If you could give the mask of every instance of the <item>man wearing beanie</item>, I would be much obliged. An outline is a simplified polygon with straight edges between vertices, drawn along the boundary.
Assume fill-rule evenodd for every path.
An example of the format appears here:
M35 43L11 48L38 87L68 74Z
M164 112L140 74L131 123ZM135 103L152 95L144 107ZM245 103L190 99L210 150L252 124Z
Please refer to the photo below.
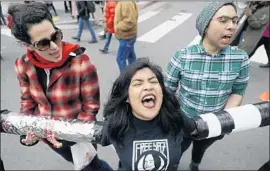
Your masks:
M196 22L196 27L199 33L202 38L199 44L193 45L177 51L171 59L168 65L165 79L165 85L179 96L179 99L182 111L189 116L194 116L211 112L217 112L227 108L231 108L241 105L242 100L249 80L249 69L250 65L247 53L235 47L231 47L230 44L237 27L237 21L238 19L235 6L232 1L212 1L205 7L202 10L198 16ZM186 151L193 141L192 158L190 166L191 170L199 170L199 165L207 148L213 144L216 141L223 138L222 136L201 140L193 140L185 138L182 144L182 151Z

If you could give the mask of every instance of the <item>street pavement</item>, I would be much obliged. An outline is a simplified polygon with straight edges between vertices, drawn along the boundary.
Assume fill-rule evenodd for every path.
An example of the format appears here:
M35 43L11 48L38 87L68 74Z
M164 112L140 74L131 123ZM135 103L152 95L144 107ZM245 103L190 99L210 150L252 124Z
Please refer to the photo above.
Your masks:
M149 57L151 60L165 69L170 59L176 50L198 41L197 32L195 28L195 19L205 2L200 2L157 2L140 10L138 40L135 46L137 57ZM232 134L227 136L222 140L215 143L207 151L200 167L203 170L256 170L269 159L269 127L264 127ZM45 145L40 143L32 147L25 147L19 144L19 136L13 135L1 134L1 155L7 170L69 170L73 169L73 165L65 161ZM9 36L7 29L1 28L1 49L4 59L1 63L1 109L6 108L10 110L19 111L20 90L14 69L14 60L26 52L25 50L13 37ZM105 41L101 40L96 44L88 44L87 42L90 38L90 34L85 29L79 44L87 48L86 53L90 56L92 61L97 67L100 82L101 98L102 106L106 101L112 84L119 74L115 58L118 45L118 41L113 37L108 54L103 54L99 53L98 49L104 47ZM269 88L269 69L264 69L260 68L258 63L263 63L267 62L264 49L260 48L252 58L250 82L244 100L244 104L259 102L258 95ZM69 17L64 18L60 16L57 26L63 30L65 41L76 42L70 38L76 34L76 23L62 21L70 21ZM104 147L99 146L98 151L99 156L110 164L113 168L117 169L118 158L112 146ZM191 148L183 154L179 169L187 171L191 156ZM96 26L95 30L97 34L102 31L102 27ZM102 118L103 105L98 115L98 119Z

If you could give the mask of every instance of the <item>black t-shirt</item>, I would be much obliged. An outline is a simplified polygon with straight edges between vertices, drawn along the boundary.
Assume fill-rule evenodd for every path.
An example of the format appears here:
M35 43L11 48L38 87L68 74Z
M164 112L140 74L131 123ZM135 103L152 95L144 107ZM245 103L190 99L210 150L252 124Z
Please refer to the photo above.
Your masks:
M177 170L178 166L182 153L181 149L181 145L183 138L183 134L179 133L176 137L170 134L164 134L159 124L157 118L150 121L144 121L133 117L132 120L134 126L130 128L124 136L123 141L123 145L119 146L118 144L112 143L115 148L121 162L122 166L124 170L168 170L173 171ZM183 122L185 123L183 126L185 133L190 134L195 128L195 123L190 119L183 114ZM107 134L107 126L105 125L101 144L104 146L111 144Z

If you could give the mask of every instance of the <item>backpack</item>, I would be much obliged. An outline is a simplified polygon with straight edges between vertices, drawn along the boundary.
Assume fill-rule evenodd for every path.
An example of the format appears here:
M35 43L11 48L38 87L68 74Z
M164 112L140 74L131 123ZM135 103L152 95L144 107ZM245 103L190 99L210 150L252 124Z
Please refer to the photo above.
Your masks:
M95 8L95 4L91 1L85 1L87 9L89 13L94 13L96 9Z

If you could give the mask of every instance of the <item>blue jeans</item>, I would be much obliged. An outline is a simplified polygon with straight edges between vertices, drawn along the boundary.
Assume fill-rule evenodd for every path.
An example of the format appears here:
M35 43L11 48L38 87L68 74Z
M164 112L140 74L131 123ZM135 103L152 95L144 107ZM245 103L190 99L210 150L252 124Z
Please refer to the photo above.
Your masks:
M133 38L129 39L120 39L119 42L119 46L117 54L117 62L120 72L121 72L126 68L127 64L127 59L129 64L133 63L136 59L136 53L135 55L134 45L136 41L136 37Z
M1 19L1 25L3 22L3 25L6 25L6 22L5 17L2 12L2 8L0 11Z
M99 159L98 156L95 156L95 157L88 166L87 166L83 169L80 171L113 171L113 170L109 165L108 163L103 160ZM58 148L52 148L52 149L66 160L69 162L73 163L73 160L70 146L62 148L56 149Z
M81 40L80 39L82 34L84 24L86 24L87 27L92 37L93 42L94 41L96 40L96 36L94 31L89 20L88 19L84 19L81 17L79 17L78 29L77 36L76 35L77 39Z
M106 35L106 42L104 47L104 51L108 52L109 46L111 41L112 35L112 33L107 32Z

